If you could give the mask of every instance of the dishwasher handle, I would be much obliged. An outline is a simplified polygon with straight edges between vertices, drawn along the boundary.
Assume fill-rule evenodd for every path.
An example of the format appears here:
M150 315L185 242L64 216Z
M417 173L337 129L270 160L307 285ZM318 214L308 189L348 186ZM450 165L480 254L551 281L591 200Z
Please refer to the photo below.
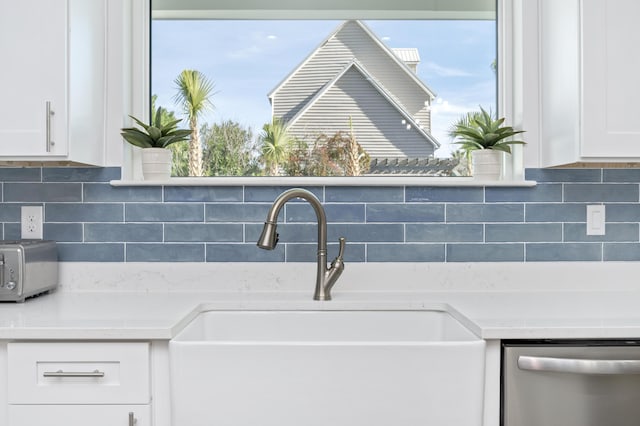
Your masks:
M520 355L516 364L522 370L570 373L582 374L605 375L640 374L640 360L628 360L622 359L618 360L596 359L585 359L542 357Z

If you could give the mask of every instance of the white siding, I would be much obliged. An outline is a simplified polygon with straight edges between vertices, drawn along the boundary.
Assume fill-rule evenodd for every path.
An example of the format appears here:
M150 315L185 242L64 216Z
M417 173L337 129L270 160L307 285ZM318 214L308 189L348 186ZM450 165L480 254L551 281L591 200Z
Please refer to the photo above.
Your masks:
M431 97L394 58L393 53L387 52L355 21L347 21L326 43L315 52L311 56L274 94L273 103L274 116L287 121L291 120L321 88L329 82L351 62L355 59L386 89L399 105L415 119L419 119L426 130L430 132L430 113L424 102L429 103Z
M402 124L404 117L360 72L356 67L352 67L288 129L293 135L312 144L321 133L330 137L338 131L349 132L349 118L352 118L356 139L372 158L423 158L434 154L434 146L414 127L406 129L406 124Z

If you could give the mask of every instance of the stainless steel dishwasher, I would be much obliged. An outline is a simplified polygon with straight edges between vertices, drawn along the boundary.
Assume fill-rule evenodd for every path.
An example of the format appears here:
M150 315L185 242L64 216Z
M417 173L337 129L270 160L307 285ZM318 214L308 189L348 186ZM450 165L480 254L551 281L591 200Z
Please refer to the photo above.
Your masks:
M503 341L502 347L501 426L640 426L640 340L567 340L517 341Z

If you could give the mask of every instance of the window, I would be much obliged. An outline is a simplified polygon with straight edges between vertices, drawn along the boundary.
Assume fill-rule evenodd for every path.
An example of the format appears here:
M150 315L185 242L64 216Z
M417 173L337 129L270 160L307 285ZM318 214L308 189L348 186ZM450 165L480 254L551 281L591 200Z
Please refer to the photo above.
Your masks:
M497 109L496 42L496 7L493 1L460 0L448 2L444 11L438 2L407 0L371 7L371 2L322 2L321 6L308 2L290 9L286 0L275 1L267 11L249 1L215 2L215 8L202 7L202 1L152 0L151 36L151 89L153 108L161 107L187 123L177 84L183 70L194 70L213 85L208 92L213 108L201 111L196 124L201 136L203 176L279 175L283 176L389 174L465 175L465 160L451 143L448 130L457 121L480 106L495 113ZM174 176L189 175L186 158L188 149L186 144L174 147Z

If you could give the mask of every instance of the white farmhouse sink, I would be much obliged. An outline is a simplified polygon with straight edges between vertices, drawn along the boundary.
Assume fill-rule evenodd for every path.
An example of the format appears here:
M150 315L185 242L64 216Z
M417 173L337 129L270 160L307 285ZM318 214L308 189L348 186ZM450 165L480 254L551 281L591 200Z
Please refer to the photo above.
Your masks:
M173 426L223 425L230 426L421 426L427 425L479 426L482 422L484 375L484 341L474 335L446 311L211 311L200 314L170 343L170 353Z

